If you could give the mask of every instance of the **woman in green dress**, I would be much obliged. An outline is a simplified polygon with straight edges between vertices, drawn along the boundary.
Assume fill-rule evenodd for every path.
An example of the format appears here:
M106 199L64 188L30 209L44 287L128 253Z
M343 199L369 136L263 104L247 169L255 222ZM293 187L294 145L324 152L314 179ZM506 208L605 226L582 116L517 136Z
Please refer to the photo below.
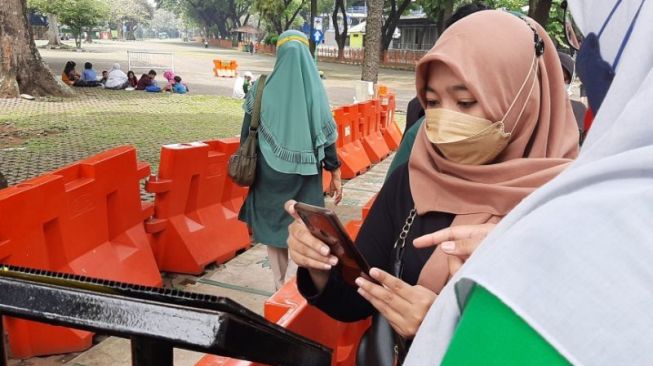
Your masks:
M258 130L258 157L256 177L238 217L252 228L254 241L267 245L276 289L296 273L296 265L289 259L287 247L288 226L293 220L284 210L283 204L290 199L324 207L322 179L322 169L330 171L332 178L329 192L337 204L342 196L339 162L336 151L337 130L328 99L317 69L309 51L307 38L303 33L291 30L283 33L277 41L277 59L273 70L263 86L256 82L248 93L244 105L245 115L241 133L241 144L248 135L257 88L264 87L261 105L261 115Z

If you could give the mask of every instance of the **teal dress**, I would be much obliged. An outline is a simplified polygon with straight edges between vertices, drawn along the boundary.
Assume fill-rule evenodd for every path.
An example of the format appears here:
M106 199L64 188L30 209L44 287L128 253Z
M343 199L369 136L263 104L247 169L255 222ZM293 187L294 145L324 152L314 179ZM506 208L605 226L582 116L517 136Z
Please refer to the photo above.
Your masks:
M417 134L423 123L425 117L421 117L419 120L414 123L409 130L404 132L403 138L390 166L386 175L386 180L396 168L404 164L409 162L410 154L416 139Z
M291 199L313 205L324 206L324 197L322 179L322 169L318 169L318 175L304 175L280 173L269 166L259 148L255 182L250 188L246 200L239 213L239 219L249 225L253 232L254 239L256 242L280 248L287 248L288 227L293 220L284 210L284 203ZM325 147L325 157L319 165L330 171L337 169L340 165L336 152L335 143ZM241 133L241 144L249 134L251 115L246 112Z
M310 52L308 38L301 32L290 30L281 35L277 43L277 58L273 71L265 81L260 102L260 122L258 128L258 156L255 182L251 187L238 218L247 223L252 230L255 241L278 248L287 248L288 226L293 220L284 210L284 203L291 199L313 205L324 206L322 169L335 170L340 166L336 152L337 129L325 90ZM260 79L249 89L244 104L245 116L241 133L241 144L248 135L251 119L255 108Z

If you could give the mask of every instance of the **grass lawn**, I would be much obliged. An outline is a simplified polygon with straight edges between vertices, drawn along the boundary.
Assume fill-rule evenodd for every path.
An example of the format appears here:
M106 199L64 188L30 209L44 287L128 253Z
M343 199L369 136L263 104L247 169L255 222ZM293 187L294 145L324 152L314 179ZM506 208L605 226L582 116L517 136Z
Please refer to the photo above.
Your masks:
M214 139L239 135L243 116L242 101L225 97L187 94L185 95L104 90L96 88L76 89L77 95L72 98L42 98L32 101L17 99L0 99L0 169L11 185L113 147L127 144L136 146L140 159L149 162L153 172L157 172L161 145ZM397 121L402 128L405 122L405 115L396 115Z
M35 101L17 100L0 100L0 169L7 175L10 184L26 179L113 147L128 144L136 146L140 159L149 162L155 172L158 165L161 144L207 140L232 136L239 134L243 116L242 101L224 97L197 95L152 94L141 92L111 91L95 89L82 89L75 98L46 98Z

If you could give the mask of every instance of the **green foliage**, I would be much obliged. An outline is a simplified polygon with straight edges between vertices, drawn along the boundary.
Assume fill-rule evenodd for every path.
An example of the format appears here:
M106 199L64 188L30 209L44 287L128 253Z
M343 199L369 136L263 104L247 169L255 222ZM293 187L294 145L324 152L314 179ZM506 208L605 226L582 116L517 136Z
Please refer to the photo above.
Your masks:
M528 0L495 0L493 1L486 1L487 5L491 6L497 9L504 9L509 11L513 11L522 12L523 7L528 5Z
M213 34L221 36L225 38L230 37L232 29L242 26L249 18L249 13L253 0L155 0L158 7L165 9L183 18L187 24L192 23L196 24Z
M105 0L110 10L109 15L109 22L115 25L120 22L125 22L146 24L151 20L154 15L154 7L146 0Z
M556 44L557 48L569 48L565 38L564 29L564 13L560 5L561 5L562 0L553 0L550 11L549 16L549 20L547 26L545 27L550 36Z
M266 23L270 29L269 30L280 33L290 28L300 26L304 21L302 17L298 14L303 10L308 11L306 8L311 4L308 0L253 0L253 6L255 10Z
M75 37L77 47L81 48L81 36L84 29L94 27L100 25L107 19L109 12L109 8L106 2L102 0L50 0L47 8L49 13L57 15L61 23L69 27Z
M279 35L278 35L274 33L268 33L264 40L264 44L269 45L276 45L277 41L278 41Z

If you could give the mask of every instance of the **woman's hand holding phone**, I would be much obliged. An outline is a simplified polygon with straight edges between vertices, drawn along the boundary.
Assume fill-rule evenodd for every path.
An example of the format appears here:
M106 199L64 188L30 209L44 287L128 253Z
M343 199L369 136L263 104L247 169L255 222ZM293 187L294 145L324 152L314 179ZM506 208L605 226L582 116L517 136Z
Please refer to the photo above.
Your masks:
M358 293L373 305L388 321L395 331L404 338L413 339L426 314L437 297L435 293L425 287L418 285L412 286L400 279L378 268L371 268L370 275L378 284L359 276L355 283L359 286Z
M284 206L286 210L295 220L289 227L288 246L290 258L299 266L308 269L315 286L318 291L322 291L328 280L329 272L333 266L338 265L338 258L331 254L329 246L312 235L294 210L295 200L289 200Z

